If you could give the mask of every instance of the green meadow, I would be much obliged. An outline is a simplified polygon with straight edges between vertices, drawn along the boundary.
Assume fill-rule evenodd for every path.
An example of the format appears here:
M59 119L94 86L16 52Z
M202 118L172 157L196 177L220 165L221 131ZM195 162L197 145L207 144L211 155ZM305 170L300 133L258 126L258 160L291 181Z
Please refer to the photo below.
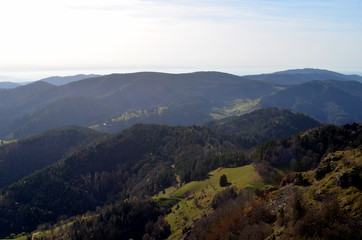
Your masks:
M208 178L202 181L193 181L181 186L180 188L173 187L166 189L154 197L155 200L167 201L172 200L178 200L176 204L172 208L172 212L165 217L171 226L172 235L168 239L179 239L182 235L182 231L190 226L192 226L193 222L202 217L202 215L210 213L212 210L211 204L214 197L217 193L225 189L227 187L221 187L219 183L220 177L224 174L226 175L231 187L235 187L239 190L246 187L257 188L259 189L264 187L264 183L263 180L255 170L255 168L251 165L246 165L246 166L235 168L220 168L211 172L210 173Z

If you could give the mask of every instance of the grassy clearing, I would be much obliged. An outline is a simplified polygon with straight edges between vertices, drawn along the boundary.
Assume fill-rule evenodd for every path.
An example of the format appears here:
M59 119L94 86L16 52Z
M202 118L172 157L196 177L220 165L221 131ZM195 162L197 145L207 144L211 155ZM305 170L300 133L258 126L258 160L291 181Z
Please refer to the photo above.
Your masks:
M237 116L242 115L257 109L259 108L259 105L260 99L253 100L251 99L237 99L235 100L223 107L219 108L214 108L212 113L210 115L215 119L220 119L226 117L234 116L237 115Z
M27 236L20 236L22 237L15 238L11 238L11 240L26 240L27 238ZM10 240L8 239L0 239L1 240Z
M31 239L37 240L44 239L48 239L52 236L58 236L62 233L64 229L68 229L70 227L74 224L73 220L72 222L60 222L60 225L55 227L51 229L45 230L39 231L41 230L37 230L33 232L17 238L11 238L11 240L26 240L28 236L33 236L33 238ZM92 216L85 215L87 216L82 216L79 218L83 219L87 219L97 216L95 215L90 215ZM0 239L1 240L10 240L8 239Z
M10 141L4 140L0 140L0 146L8 144L14 142L18 141L16 140L8 140Z
M143 109L137 110L133 112L123 114L120 116L111 120L112 122L127 121L134 118L147 117L153 115L157 115L161 116L163 113L165 111L169 108L165 106L159 106L161 107L157 107L148 109Z
M55 229L49 230L47 230L42 232L40 231L36 233L35 234L33 239L35 240L46 239L53 235L55 235L55 236L59 234L61 229L66 229L70 227L70 226L74 224L74 222L70 222L54 228Z
M153 198L158 199L177 199L180 201L173 206L171 213L165 217L171 226L172 235L168 239L180 239L182 235L182 230L193 224L193 222L200 218L203 214L207 214L212 211L211 204L214 197L218 192L222 191L226 187L220 187L219 182L220 177L224 174L227 176L228 182L239 190L246 187L263 188L264 184L262 179L251 164L243 167L233 168L220 168L214 171L210 172L208 179L201 181L194 181L186 184L178 188L174 188L174 187L166 189L164 193L160 193Z

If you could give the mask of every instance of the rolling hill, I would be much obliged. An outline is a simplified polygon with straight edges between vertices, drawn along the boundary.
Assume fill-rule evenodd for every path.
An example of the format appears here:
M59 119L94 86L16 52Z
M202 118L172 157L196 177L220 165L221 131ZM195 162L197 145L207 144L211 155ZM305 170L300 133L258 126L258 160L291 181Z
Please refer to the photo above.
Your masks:
M0 82L0 89L9 89L14 88L22 85L17 83L11 82Z
M38 82L8 91L0 92L1 103L0 108L4 114L0 118L1 127L0 134L1 138L23 138L36 132L26 132L26 129L35 129L42 131L68 124L73 124L87 126L93 125L106 126L108 122L117 125L117 119L137 111L151 112L156 108L165 109L161 114L157 114L149 119L147 114L139 118L127 118L129 121L121 121L119 127L113 127L112 131L116 131L132 125L138 122L150 122L168 124L179 124L183 125L200 124L210 119L209 113L213 107L221 105L236 98L258 98L272 91L275 87L262 82L242 79L238 76L215 72L202 72L186 74L172 74L143 72L130 74L115 74L82 80L60 86L56 86L43 82ZM73 122L67 122L65 113L72 112L72 108L84 112L72 118L72 114L68 114ZM77 107L77 100L88 102L86 106L82 105ZM40 122L39 127L35 128L32 124Z
M150 125L138 125L108 139L81 151L56 164L19 181L1 192L1 222L2 232L17 231L31 231L37 224L55 219L61 215L71 215L83 213L110 198L110 203L94 212L70 219L47 236L52 239L59 239L58 236L72 236L81 239L88 239L92 236L97 239L112 239L127 238L142 239L146 234L159 239L223 239L227 236L246 236L250 239L264 239L272 235L288 237L309 236L317 235L326 239L336 239L328 236L338 236L338 239L348 239L352 236L360 236L361 196L360 188L362 124L349 124L343 126L327 125L318 127L288 138L266 142L252 150L250 155L244 152L237 152L233 159L229 157L234 148L224 138L219 139L208 130L200 127L169 127ZM218 179L223 174L227 174L231 185L238 187L240 191L218 186ZM280 173L285 176L276 186L263 186ZM220 160L226 165L245 166L240 168L222 168L207 172L220 166ZM332 218L327 214L329 209L335 209L339 213ZM188 168L193 175L184 185L182 179L187 176ZM213 151L224 152L213 158ZM114 194L123 189L127 189L122 195ZM194 175L202 172L200 166L206 167L202 175ZM147 198L148 194L154 195L154 200Z
M31 231L35 229L38 224L56 220L63 215L71 216L83 213L125 196L140 197L150 196L165 188L195 180L205 179L211 171L220 167L231 167L242 166L251 162L242 151L244 147L242 141L233 135L217 133L208 128L195 126L187 127L175 127L155 125L142 125L138 124L117 134L79 147L83 135L99 136L91 130L69 128L51 131L35 137L3 146L3 151L4 167L12 158L17 163L27 168L29 175L3 189L0 194L0 232L5 235L14 232ZM305 129L305 123L296 119L306 119L310 121L306 116L285 111L278 111L274 109L274 118L270 118L271 122L277 119L276 115L280 114L279 121L288 126L293 122L295 126L292 131L295 134ZM36 172L29 172L38 160L45 166L53 164ZM23 174L22 169L12 168L13 173L19 173L11 179ZM266 113L270 110L260 110L249 115L253 115ZM69 144L75 147L69 156ZM246 123L255 126L253 121ZM261 139L268 139L267 135ZM54 162L62 157L61 161ZM264 134L270 134L267 130Z
M246 147L252 147L263 142L274 139L284 138L307 130L318 126L320 123L308 116L300 113L294 113L289 110L273 108L267 109L259 109L241 116L226 118L221 120L209 122L204 125L205 126L220 134L228 134L234 136Z
M285 108L304 113L324 123L344 124L353 121L362 121L362 117L359 110L361 106L361 96L360 91L362 84L351 79L358 80L359 76L348 76L323 70L306 69L285 71L274 75L286 76L295 85L281 86L271 81L251 76L244 77L218 72L200 72L180 74L173 74L150 72L144 72L125 74L114 74L89 78L58 86L46 82L40 81L12 89L4 89L0 91L0 138L5 139L18 139L30 136L46 130L67 125L79 125L110 133L114 133L138 123L149 123L173 125L199 125L214 119L221 119L227 117L244 114L256 109L270 107ZM301 84L295 84L300 76L304 79ZM331 80L317 80L326 78Z
M55 76L42 79L40 81L48 82L49 83L57 86L64 85L68 83L81 80L91 78L98 77L101 75L91 74L77 74L79 75L71 76L64 76L66 77Z
M362 118L362 100L357 90L362 87L362 83L352 82L345 82L341 83L334 81L314 81L288 87L275 93L261 98L260 103L260 107L276 107L290 109L297 112L303 112L324 123L328 123L341 124L351 122L359 122Z
M162 188L170 186L176 182L175 174L179 175L181 181L186 181L203 177L213 168L217 167L219 163L216 158L210 156L227 151L236 151L236 146L226 140L222 141L208 129L199 127L167 127L152 125L137 125L116 135L81 149L64 159L51 166L26 177L14 184L9 186L2 191L3 200L0 209L0 233L5 234L32 230L42 222L55 221L62 215L75 215L92 210L122 193L128 193L140 197L147 193L159 192Z
M0 146L0 189L5 187L36 171L58 161L64 157L65 157L82 145L85 145L104 135L104 134L85 128L73 126L50 130L41 134Z

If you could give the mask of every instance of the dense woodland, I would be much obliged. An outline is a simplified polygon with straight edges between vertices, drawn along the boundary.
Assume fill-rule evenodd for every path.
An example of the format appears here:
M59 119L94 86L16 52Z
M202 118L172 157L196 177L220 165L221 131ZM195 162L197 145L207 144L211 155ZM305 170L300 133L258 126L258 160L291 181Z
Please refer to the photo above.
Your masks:
M304 134L293 136L279 140L272 140L266 143L261 144L253 151L252 156L253 161L273 166L279 168L289 168L294 171L303 171L308 170L317 166L321 158L328 153L334 152L340 150L346 150L359 147L362 143L362 136L361 132L362 128L361 124L354 123L341 126L331 125L325 125L315 129L310 130Z
M52 229L48 239L166 239L170 234L170 227L164 217L177 202L173 199L155 201L150 197L167 187L207 178L210 171L220 167L235 167L253 163L256 169L266 182L275 185L262 190L248 188L241 191L231 188L218 193L212 202L213 213L195 222L193 229L185 229L185 237L191 239L238 239L242 236L251 239L261 239L282 236L286 239L306 236L327 239L346 239L351 236L361 236L359 219L362 215L358 210L353 217L345 213L345 207L335 203L349 192L357 203L362 203L360 191L361 169L357 149L353 154L348 152L361 146L362 136L362 124L350 124L342 126L324 125L317 127L319 123L304 115L276 109L259 110L242 117L207 124L203 126L175 127L156 125L138 124L117 134L107 136L83 130L63 129L65 137L59 137L66 142L71 141L67 137L75 132L79 133L79 147L70 151L65 143L55 144L65 149L67 154L59 156L59 161L49 162L47 167L35 172L4 188L0 194L0 237L6 237L12 233L31 232L37 228L41 231ZM313 186L322 183L337 189L335 193L313 193L313 207L307 207L307 191L316 191ZM52 132L43 135L1 147L0 152L26 142L35 143ZM333 166L328 163L328 155L344 150L349 158L337 157ZM296 135L278 140L266 141L281 136L285 132ZM336 216L330 217L326 209L336 207ZM254 121L257 114L271 124ZM324 182L331 173L339 182L332 181ZM29 148L19 148L25 156ZM288 173L281 180L279 172ZM279 202L291 203L281 208ZM344 173L340 177L337 169L343 169ZM318 225L311 226L310 218ZM261 131L255 135L259 123ZM358 209L358 205L354 205L352 209ZM86 138L89 144L83 144Z
M232 117L221 119L223 120L209 122L204 125L205 126L220 134L227 134L236 137L238 142L239 142L246 148L255 146L260 143L270 140L288 137L297 133L310 129L319 125L320 123L314 119L306 115L299 113L294 113L290 111L276 108L264 109L256 110L248 114L237 117Z
M71 126L47 131L41 134L0 146L0 189L38 170L58 161L71 153L81 146L88 144L94 140L105 136L107 135L86 128Z
M180 181L188 181L206 176L209 171L223 163L222 154L228 152L237 151L237 146L226 139L220 140L208 128L194 127L168 127L152 125L137 125L117 135L108 138L79 151L47 168L27 177L3 190L1 206L1 232L19 232L31 230L43 222L54 221L63 215L70 216L92 210L117 197L119 193L128 192L132 195L139 196L146 194L152 194L166 187L176 183L175 173L180 176ZM244 159L242 155L237 158L232 158L224 164L241 164Z

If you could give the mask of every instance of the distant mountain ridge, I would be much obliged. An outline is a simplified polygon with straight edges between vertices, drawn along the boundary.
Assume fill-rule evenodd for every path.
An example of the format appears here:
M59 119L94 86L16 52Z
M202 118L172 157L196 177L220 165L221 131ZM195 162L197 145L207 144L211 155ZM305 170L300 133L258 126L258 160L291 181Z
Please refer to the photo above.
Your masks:
M173 74L146 72L127 74L114 74L77 81L60 86L56 86L43 82L39 82L17 88L3 93L4 99L0 108L5 114L0 121L4 127L0 128L0 136L7 136L11 138L19 138L31 135L51 128L59 127L63 125L80 125L87 126L101 123L110 118L117 118L123 114L139 110L147 110L156 107L160 107L167 110L152 123L177 124L185 125L192 124L200 124L210 119L209 113L214 106L220 106L226 101L231 101L236 98L246 98L256 99L274 90L272 85L258 81L243 79L238 76L224 73L212 72L203 72L184 74ZM37 94L30 93L36 91L31 88L40 85ZM27 91L28 95L25 102L23 91ZM130 122L122 128L138 122L136 118L136 122Z
M58 76L54 76L46 78L39 80L42 81L47 82L58 86L67 84L71 82L87 79L101 76L102 75L92 74L77 74L79 75L69 76L63 76L65 77Z
M81 146L88 144L92 141L106 135L90 129L74 126L69 126L50 130L43 133L2 146L0 144L0 189L38 170L58 161L62 158L67 156Z
M219 72L202 72L175 74L152 72L143 72L123 74L114 74L75 81L59 86L47 82L39 81L12 89L0 89L0 138L7 139L18 139L42 132L42 131L67 125L79 125L106 132L113 133L138 123L150 123L174 125L184 125L201 124L211 120L244 114L256 109L269 107L286 108L305 113L322 122L341 124L353 121L362 121L362 117L359 111L361 104L361 95L362 83L355 81L347 81L348 76L343 80L329 80L334 76L347 76L329 71L304 69L305 70L291 70L283 73L248 76L240 76ZM275 76L287 81L289 85L274 84ZM322 80L312 83L317 75Z
M316 69L310 68L303 69L295 69L283 71L276 72L269 74L253 75L243 76L250 79L265 81L274 84L287 85L291 85L304 83L309 81L324 80L328 80L351 81L355 81L362 82L362 77L358 75L347 75L327 70Z
M37 81L43 81L57 86L64 85L68 83L85 79L89 78L98 77L102 75L92 74L77 74L79 75L69 76L56 76L48 77ZM29 82L21 82L19 83L10 81L14 78L8 77L10 80L8 81L0 81L0 89L10 89L29 84L33 83L33 81ZM2 78L6 79L6 77L1 77L0 80Z
M9 89L14 88L22 85L17 83L11 82L0 82L0 89Z
M362 101L361 94L358 95L358 89L362 89L362 84L355 82L318 81L313 81L291 86L287 88L261 98L260 105L262 108L267 107L277 107L289 109L298 112L302 112L311 116L325 123L341 124L351 122L360 122L362 119Z

